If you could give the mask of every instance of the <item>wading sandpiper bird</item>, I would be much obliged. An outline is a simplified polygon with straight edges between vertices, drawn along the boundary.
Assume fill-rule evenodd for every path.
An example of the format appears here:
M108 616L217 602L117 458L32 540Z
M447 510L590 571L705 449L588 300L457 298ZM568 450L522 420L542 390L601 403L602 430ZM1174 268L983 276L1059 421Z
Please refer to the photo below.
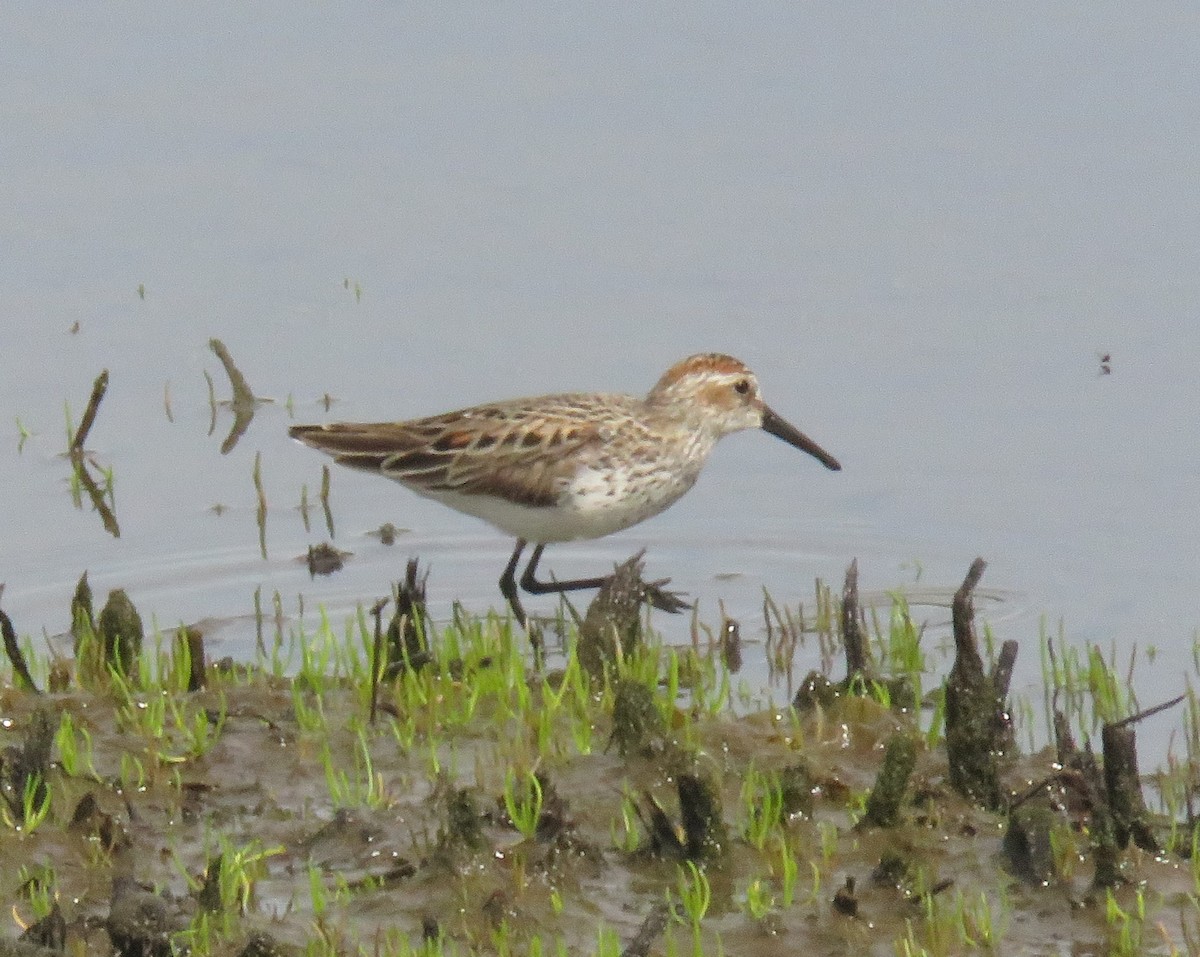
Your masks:
M644 398L620 394L570 393L490 403L431 417L397 422L291 426L290 436L333 457L337 463L391 478L417 493L484 520L517 539L498 585L520 624L529 622L519 597L516 572L526 546L535 546L518 584L533 595L602 587L609 576L546 582L536 579L537 566L546 544L602 537L633 526L665 510L693 486L718 439L737 431L760 428L818 459L830 470L840 470L839 462L763 403L755 375L742 362L725 354L693 354L670 368ZM648 586L646 599L656 606L674 612L686 606L658 583Z

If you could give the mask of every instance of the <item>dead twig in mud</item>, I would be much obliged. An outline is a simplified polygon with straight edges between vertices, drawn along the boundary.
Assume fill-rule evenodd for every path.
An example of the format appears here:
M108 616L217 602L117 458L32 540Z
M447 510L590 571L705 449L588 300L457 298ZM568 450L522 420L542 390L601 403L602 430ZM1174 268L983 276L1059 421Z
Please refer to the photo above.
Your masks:
M725 612L724 602L720 602L721 623L718 641L718 645L722 661L730 674L738 674L743 666L742 642L739 622L727 616Z
M1052 714L1058 761L1065 771L1038 784L1010 804L1010 826L1005 845L1024 851L1014 859L1035 863L1034 851L1043 850L1034 878L1040 881L1053 873L1052 854L1047 850L1052 820L1031 810L1019 821L1017 809L1035 793L1055 782L1076 792L1090 816L1089 832L1094 863L1093 888L1100 889L1115 887L1125 881L1121 871L1121 854L1131 840L1145 851L1161 851L1141 789L1133 724L1182 702L1184 695L1118 720L1106 722L1102 728L1103 762L1099 762L1089 743L1081 750L1076 743L1067 718L1057 702L1062 686L1055 687ZM993 676L999 694L999 681L1008 678L1009 664L1001 660ZM1052 670L1057 675L1059 667L1053 644L1048 647ZM956 637L959 622L956 616Z
M78 655L80 644L85 634L91 636L96 634L96 625L93 607L93 597L86 569L80 577L71 601L71 621L70 634L72 635L74 652Z
M145 628L140 614L124 589L118 588L110 591L108 598L97 620L98 651L102 654L95 667L98 674L104 674L107 668L119 669L121 674L136 682L138 660L145 642Z
M588 606L585 617L579 625L578 654L581 666L590 675L599 676L620 657L645 644L643 609L647 603L672 613L691 607L676 594L663 588L669 580L646 582L644 578L644 549L624 562L614 566L614 573L605 580ZM539 670L545 661L540 634L536 641L531 637L536 666ZM694 642L699 643L698 630L693 629Z
M634 809L647 833L649 847L656 856L677 861L714 861L725 855L728 849L728 832L723 817L721 800L717 784L710 775L696 771L692 773L681 773L676 780L681 825L677 826L655 796L648 790L644 792L646 810L635 804Z

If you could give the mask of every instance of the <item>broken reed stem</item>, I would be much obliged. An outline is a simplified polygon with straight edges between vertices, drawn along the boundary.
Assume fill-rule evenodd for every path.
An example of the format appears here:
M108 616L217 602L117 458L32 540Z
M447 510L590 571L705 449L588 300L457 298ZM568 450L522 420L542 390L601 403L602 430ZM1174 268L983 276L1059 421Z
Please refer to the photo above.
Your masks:
M82 453L85 442L95 421L99 405L105 395L109 381L109 372L105 368L94 382L91 395L79 426L74 435L68 453L73 456L77 456Z

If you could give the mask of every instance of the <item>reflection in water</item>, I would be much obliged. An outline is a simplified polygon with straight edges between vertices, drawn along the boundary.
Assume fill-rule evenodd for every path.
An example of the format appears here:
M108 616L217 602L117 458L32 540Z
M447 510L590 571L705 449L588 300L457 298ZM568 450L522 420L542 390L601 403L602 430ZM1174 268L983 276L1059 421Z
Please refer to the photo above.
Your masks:
M209 435L214 434L216 423L216 410L218 405L228 406L234 412L234 421L228 435L221 445L221 454L228 454L246 432L253 418L258 405L273 400L257 397L234 362L230 353L221 340L214 338L208 343L211 349L221 362L231 383L233 397L227 401L216 402L213 382L206 370L205 375L209 388L211 415Z
M113 474L111 469L101 469L83 453L73 450L68 454L72 465L72 478L71 483L72 497L76 508L82 508L82 497L80 490L86 492L95 510L100 514L103 526L107 532L117 539L121 536L115 513L115 500L113 496ZM98 483L89 470L89 466L97 468L102 474L104 481L102 486Z
M263 559L267 560L266 531L267 503L261 473L261 452L256 452L254 465L253 476L257 499L256 518L259 536L260 553Z
M322 479L320 493L320 499L326 524L330 537L335 537L335 528L330 499L331 479L329 465L322 465ZM311 531L311 526L308 502L308 484L303 484L301 488L301 495L299 509L306 533ZM381 531L381 538L385 538L386 534ZM394 527L391 539L394 541ZM384 544L391 544L391 541L385 541Z
M99 406L106 393L109 381L109 372L105 368L94 381L93 388L78 429L71 436L67 454L72 466L71 487L72 499L76 508L82 508L82 497L81 490L87 493L96 511L100 514L104 528L114 537L121 536L115 513L115 500L113 496L113 474L111 468L103 469L85 451L85 442L95 421ZM91 474L89 467L97 469L103 477L103 487Z
M720 650L722 659L726 667L731 674L736 674L740 672L743 662L740 627L739 622L725 616L723 602L721 608L722 619L720 635Z
M331 537L335 536L334 523L330 501L331 475L329 465L322 465L322 481L320 497L328 531Z

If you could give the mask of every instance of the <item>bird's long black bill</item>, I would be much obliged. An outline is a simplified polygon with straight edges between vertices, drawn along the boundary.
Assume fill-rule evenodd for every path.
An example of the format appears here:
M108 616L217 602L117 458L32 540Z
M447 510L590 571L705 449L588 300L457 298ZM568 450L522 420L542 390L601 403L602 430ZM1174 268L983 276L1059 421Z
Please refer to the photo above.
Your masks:
M764 407L761 429L781 439L794 447L811 455L817 459L829 469L837 471L841 469L840 463L812 440L779 416L768 407Z

